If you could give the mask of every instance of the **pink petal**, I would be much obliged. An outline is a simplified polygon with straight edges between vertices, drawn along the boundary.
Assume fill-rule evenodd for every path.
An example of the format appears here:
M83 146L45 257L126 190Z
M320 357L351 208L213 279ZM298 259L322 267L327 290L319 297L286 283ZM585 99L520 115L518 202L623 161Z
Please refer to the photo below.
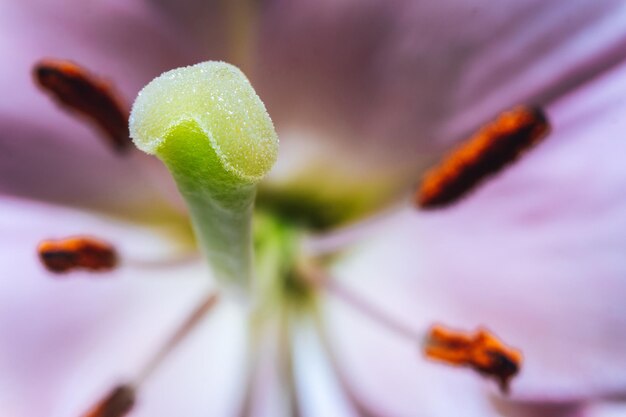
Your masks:
M560 101L548 109L555 128L547 142L516 165L449 210L430 213L403 212L384 225L382 233L366 244L338 268L337 274L370 299L416 329L424 329L435 322L470 330L482 325L488 327L509 344L522 350L525 357L522 373L513 382L513 401L566 403L623 393L626 388L626 335L620 330L626 327L626 313L623 300L626 265L624 258L626 173L623 162L626 102L625 65ZM389 336L374 337L372 329L372 335L352 350L345 348L344 358L374 358L378 352L384 352L384 359L370 375L393 375L376 383L362 374L354 381L362 387L364 398L371 398L373 404L393 402L383 396L376 397L374 393L404 376L407 386L429 393L428 398L413 399L414 407L439 399L433 392L457 392L468 378L478 382L479 378L466 372L421 362L413 348L400 340L394 348ZM422 367L448 376L444 384L415 374L427 372ZM355 339L353 325L344 325L337 338ZM409 403L410 394L400 392L400 397ZM468 398L470 408L477 400ZM412 354L416 364L410 364Z
M254 78L282 137L286 138L285 150L297 145L290 142L315 141L314 145L302 145L307 152L320 148L328 151L313 152L310 161L293 166L302 170L312 166L311 176L332 169L379 177L391 173L406 175L420 171L432 153L440 149L441 142L454 140L503 109L521 101L545 102L548 92L556 95L599 60L606 65L625 49L618 47L626 36L623 22L626 9L622 3L610 0L590 3L582 1L558 2L506 0L496 2L447 0L432 2L419 2L402 0L293 2L277 0L262 8L257 71Z
M0 332L3 336L0 346L0 409L10 411L16 417L79 415L115 384L133 378L154 351L171 333L211 284L206 266L198 262L172 268L146 269L133 262L154 260L146 255L166 257L178 254L185 244L177 244L169 230L142 228L67 209L13 200L0 199L3 214L0 220L0 228L5 235L0 252L0 263L4 268L4 277L0 282ZM238 404L238 388L242 383L241 357L244 351L243 317L241 311L227 303L216 310L214 316L201 326L188 342L180 347L141 391L137 415L173 415L173 410L187 410L186 416L203 415L208 411L223 414ZM35 246L43 237L61 237L77 233L88 233L112 241L124 257L123 265L112 273L99 275L79 273L58 277L43 270L36 260Z
M407 341L377 326L359 313L331 298L325 305L327 318L325 321L330 339L330 345L338 361L339 372L362 405L372 416L391 417L421 415L437 417L456 415L462 410L463 417L498 416L477 381L475 375L425 361L419 351L420 341ZM382 293L389 296L389 290ZM360 276L355 282L364 279Z
M158 188L171 188L170 180L161 173L154 179L153 168L146 167L145 158L133 154L130 158L118 158L92 126L60 109L49 97L37 88L31 76L33 65L42 58L51 57L74 60L113 83L129 103L144 84L163 70L186 62L181 40L148 8L137 3L103 1L87 5L73 0L56 3L32 2L9 2L0 6L0 51L6 63L0 83L0 91L11 100L0 101L0 192L32 198L119 212L135 209L141 204L151 206L164 198Z

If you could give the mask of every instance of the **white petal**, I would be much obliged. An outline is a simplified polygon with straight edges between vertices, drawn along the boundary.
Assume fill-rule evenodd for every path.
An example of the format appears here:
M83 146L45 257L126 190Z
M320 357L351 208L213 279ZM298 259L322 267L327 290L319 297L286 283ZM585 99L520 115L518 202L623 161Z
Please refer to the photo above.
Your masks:
M250 347L250 382L248 395L244 404L244 417L286 417L298 415L301 411L295 389L291 367L291 353L289 344L288 335L281 334L288 329L282 327L283 323L273 319L269 319L258 328L256 339Z
M337 375L332 361L325 349L321 339L323 335L315 329L312 319L298 319L294 328L293 341L294 371L298 397L302 405L302 417L331 416L356 417L360 415Z

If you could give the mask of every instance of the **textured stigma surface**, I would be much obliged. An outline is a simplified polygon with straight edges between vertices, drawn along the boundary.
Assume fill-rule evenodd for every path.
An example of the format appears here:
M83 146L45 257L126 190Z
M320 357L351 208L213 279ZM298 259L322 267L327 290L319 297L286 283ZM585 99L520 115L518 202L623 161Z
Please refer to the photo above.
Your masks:
M137 147L148 153L158 155L160 146L171 130L181 123L195 122L207 137L226 170L243 179L258 181L269 171L277 158L278 148L278 140L271 120L262 102L243 73L238 68L223 62L205 62L198 64L169 71L150 82L139 94L133 106L130 119L130 133Z

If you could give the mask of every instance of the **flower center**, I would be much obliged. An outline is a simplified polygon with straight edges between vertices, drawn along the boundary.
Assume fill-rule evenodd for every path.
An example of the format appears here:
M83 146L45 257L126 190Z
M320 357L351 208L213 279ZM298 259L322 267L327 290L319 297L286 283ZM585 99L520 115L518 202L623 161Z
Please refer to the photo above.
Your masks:
M303 252L302 239L306 231L299 226L272 214L260 211L256 213L254 225L255 272L254 291L258 296L257 300L259 308L263 311L270 311L276 308L304 308L311 307L315 300L314 288L305 281L300 274L299 265L304 262L305 256Z
M345 219L345 213L358 209L359 203L351 202L337 211L323 209L328 203L314 197L274 194L265 196L259 209L253 211L257 184L271 167L277 156L277 137L263 104L241 72L230 64L210 62L165 73L142 90L133 108L130 130L137 147L159 157L171 172L188 205L197 239L224 294L235 288L250 312L251 333L258 333L277 322L281 339L289 331L290 321L295 315L316 312L318 297L325 295L335 297L410 344L424 344L426 357L455 365L467 366L498 381L503 392L507 391L510 379L519 371L521 355L483 329L473 336L436 327L428 333L414 329L378 308L369 300L361 298L326 272L327 252L307 249L304 241L318 231ZM425 177L417 197L418 206L423 209L442 207L456 202L479 183L501 170L527 149L541 140L548 130L548 124L541 111L518 106L482 129L469 141ZM121 140L118 117L123 107L113 98L111 91L86 71L61 61L43 61L35 71L38 81L64 105L94 121L110 138L116 149L125 149L128 138ZM118 386L86 415L93 417L121 417L133 407L135 391L213 308L218 299L217 293L209 293L146 363L133 383ZM78 268L94 271L115 268L119 256L112 246L95 238L79 237L41 243L38 251L42 261L52 272L62 272ZM337 247L329 251L336 256Z

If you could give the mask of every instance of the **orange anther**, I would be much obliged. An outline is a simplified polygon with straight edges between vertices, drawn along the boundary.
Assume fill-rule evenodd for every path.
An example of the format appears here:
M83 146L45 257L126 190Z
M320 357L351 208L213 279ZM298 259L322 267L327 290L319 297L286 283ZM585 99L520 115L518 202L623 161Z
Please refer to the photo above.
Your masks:
M503 113L494 121L486 125L473 136L450 154L436 167L425 174L420 187L416 195L416 204L423 209L439 208L453 204L474 188L487 177L497 174L506 166L518 159L523 153L541 141L549 131L549 124L541 109L520 106Z
M467 366L486 376L494 378L498 381L502 393L508 393L510 379L517 374L521 366L522 356L519 351L505 345L491 333L484 329L479 329L474 335L467 333L450 330L440 326L434 326L430 331L426 341L424 352L428 358L459 366Z

